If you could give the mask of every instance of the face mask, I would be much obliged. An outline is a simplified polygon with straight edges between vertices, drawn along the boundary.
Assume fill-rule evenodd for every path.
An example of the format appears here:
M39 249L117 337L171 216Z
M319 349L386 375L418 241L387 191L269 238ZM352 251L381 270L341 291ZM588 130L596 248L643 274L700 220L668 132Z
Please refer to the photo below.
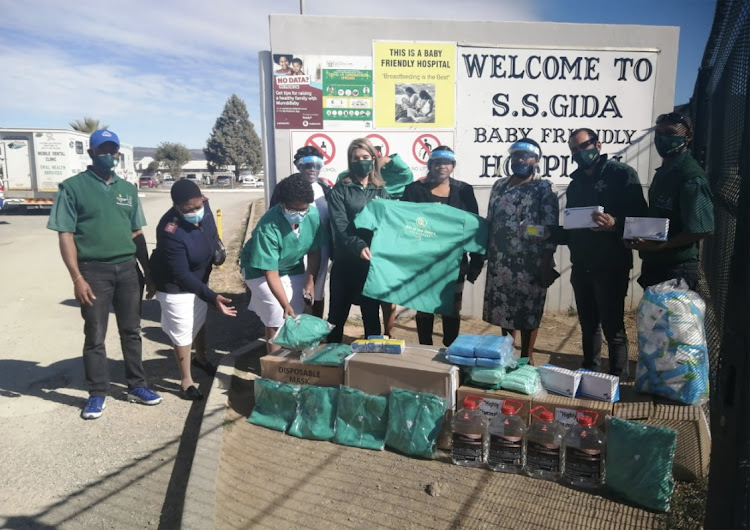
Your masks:
M511 162L511 170L513 174L519 176L524 177L528 177L532 175L534 171L534 165L530 163L526 162Z
M93 162L94 166L98 168L108 172L112 172L116 168L119 163L119 158L115 158L113 155L109 154L107 155L102 155L94 157Z
M203 206L198 211L188 214L183 214L184 219L190 223L197 224L201 222L204 216L205 211Z
M674 155L680 152L683 147L687 145L687 138L684 136L673 136L656 134L654 140L655 146L659 155L663 157Z
M599 156L599 151L595 148L596 147L577 152L572 155L573 161L577 163L578 167L585 170L591 166L595 163Z
M362 178L366 176L371 172L373 165L373 160L358 160L350 164L352 173L358 178Z
M284 207L282 211L284 216L288 221L292 225L299 225L303 221L307 214L307 212L289 212Z

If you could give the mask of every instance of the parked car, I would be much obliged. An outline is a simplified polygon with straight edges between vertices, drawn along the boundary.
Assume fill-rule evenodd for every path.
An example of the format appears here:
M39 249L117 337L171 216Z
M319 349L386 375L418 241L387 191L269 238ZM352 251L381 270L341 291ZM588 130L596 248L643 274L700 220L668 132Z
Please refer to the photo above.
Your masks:
M198 185L200 185L202 181L201 176L197 174L193 173L192 173L185 175L185 178L193 182Z
M246 176L241 178L242 186L247 187L253 187L258 188L264 186L263 180L257 178L252 176Z
M158 186L158 183L153 177L149 176L143 176L139 178L139 187L142 188L154 188Z
M231 187L232 183L232 177L227 175L221 175L217 177L216 178L214 184L217 187Z
M175 179L171 177L167 177L163 180L162 184L165 188L170 189L173 185L175 183Z

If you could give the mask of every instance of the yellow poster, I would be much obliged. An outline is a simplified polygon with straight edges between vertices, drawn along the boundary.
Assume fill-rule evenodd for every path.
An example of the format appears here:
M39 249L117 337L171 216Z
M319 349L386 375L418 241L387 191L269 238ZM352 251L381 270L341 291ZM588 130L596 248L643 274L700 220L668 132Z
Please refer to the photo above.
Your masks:
M396 127L453 128L455 124L455 75L456 43L411 42L374 41L373 79L376 128Z

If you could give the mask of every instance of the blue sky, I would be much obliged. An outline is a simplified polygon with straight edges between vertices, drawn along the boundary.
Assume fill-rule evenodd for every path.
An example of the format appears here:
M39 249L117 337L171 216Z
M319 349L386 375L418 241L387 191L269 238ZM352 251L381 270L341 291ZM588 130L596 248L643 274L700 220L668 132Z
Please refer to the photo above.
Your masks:
M299 0L159 0L133 0L116 4L80 0L65 2L49 0L0 0L0 127L68 128L68 122L88 116L96 117L119 134L123 142L150 148L164 141L179 142L191 148L202 148L228 97L234 92L246 102L252 120L259 129L258 74L257 53L268 48L268 15L274 13L299 14ZM503 0L379 0L371 13L362 12L361 3L350 0L304 0L306 14L447 19L660 25L681 27L675 103L689 101L713 19L716 0L623 0L619 2L575 2L556 0L527 0L523 2Z

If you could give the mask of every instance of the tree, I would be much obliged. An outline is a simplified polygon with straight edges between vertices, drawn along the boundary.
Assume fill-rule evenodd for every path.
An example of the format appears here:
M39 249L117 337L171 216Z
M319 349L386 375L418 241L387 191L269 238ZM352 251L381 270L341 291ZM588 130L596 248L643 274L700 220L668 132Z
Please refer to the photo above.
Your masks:
M180 143L162 142L157 148L154 157L156 162L163 163L168 169L172 177L176 179L180 177L183 165L191 159L190 153L186 146Z
M232 94L226 103L222 113L217 119L207 142L204 152L209 166L223 167L234 165L235 180L239 180L240 173L244 168L256 173L262 168L262 156L260 140L249 117L245 104L237 95Z
M85 133L90 134L97 130L102 129L108 129L109 125L100 125L100 120L90 117L84 117L84 120L78 120L69 123L73 130Z
M154 160L149 163L145 172L146 176L153 176L159 169L159 162L155 160Z

